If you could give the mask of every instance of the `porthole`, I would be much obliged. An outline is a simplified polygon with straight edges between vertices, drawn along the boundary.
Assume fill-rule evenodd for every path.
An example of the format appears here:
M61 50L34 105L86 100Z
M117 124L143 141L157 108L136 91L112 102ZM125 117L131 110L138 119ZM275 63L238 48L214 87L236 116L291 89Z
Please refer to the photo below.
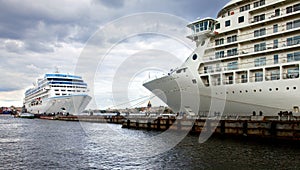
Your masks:
M253 91L256 92L256 90Z
M246 93L248 93L248 90L245 90Z
M289 87L286 87L286 90L289 90Z
M270 88L269 91L272 91L272 88Z
M192 57L193 60L196 60L197 58L197 54L194 54Z
M276 92L277 91L280 89L276 88Z
M234 91L231 92L234 94Z
M262 89L259 89L259 92L262 92Z
M295 90L298 88L294 87L292 88Z
M242 93L242 91L239 92Z

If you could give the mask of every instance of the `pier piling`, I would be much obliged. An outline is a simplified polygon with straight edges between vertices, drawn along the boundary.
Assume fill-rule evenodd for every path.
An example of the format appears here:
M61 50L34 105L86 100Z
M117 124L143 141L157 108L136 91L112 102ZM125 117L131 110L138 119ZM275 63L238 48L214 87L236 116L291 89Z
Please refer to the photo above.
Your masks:
M296 118L288 120L282 120L274 119L266 117L260 120L256 119L252 120L245 117L240 119L228 119L230 120L223 119L219 121L218 120L214 120L202 118L194 119L181 119L167 118L147 119L144 121L139 120L128 119L124 121L122 127L125 128L133 128L138 129L153 130L164 131L168 129L173 130L180 130L178 131L187 130L191 133L208 133L212 132L216 134L231 136L239 136L271 138L281 139L296 140L300 140L300 123L299 118ZM134 120L134 124L130 123Z

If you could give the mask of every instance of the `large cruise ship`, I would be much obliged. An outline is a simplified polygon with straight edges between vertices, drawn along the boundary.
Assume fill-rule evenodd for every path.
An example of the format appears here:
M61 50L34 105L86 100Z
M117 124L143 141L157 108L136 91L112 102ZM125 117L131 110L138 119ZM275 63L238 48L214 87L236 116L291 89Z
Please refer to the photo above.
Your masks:
M192 32L187 37L196 43L197 48L194 51L187 59L183 65L175 69L168 75L145 83L144 86L158 96L176 112L192 112L206 115L214 113L226 115L260 115L264 116L276 115L287 112L295 115L299 115L300 100L300 82L299 75L300 53L300 0L232 0L219 11L216 19L212 18L207 18L199 19L186 25Z
M81 113L85 108L88 104L92 98L88 94L88 90L87 85L80 76L59 73L45 74L43 78L37 80L37 82L33 88L28 89L25 93L24 104L27 111L28 112L36 114L62 113L77 114Z

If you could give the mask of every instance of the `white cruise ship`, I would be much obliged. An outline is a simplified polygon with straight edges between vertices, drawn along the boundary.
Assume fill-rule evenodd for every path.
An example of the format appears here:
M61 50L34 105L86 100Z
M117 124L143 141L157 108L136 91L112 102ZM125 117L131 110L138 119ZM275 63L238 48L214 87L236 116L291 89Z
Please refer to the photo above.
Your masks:
M43 78L37 80L35 87L28 89L25 93L24 104L27 111L31 113L38 114L61 113L78 114L82 112L88 104L92 98L88 94L88 90L87 85L80 76L58 73L52 73L50 74L45 74Z
M212 18L207 18L199 19L188 24L187 27L191 29L191 34L186 37L195 42L197 47L184 64L165 76L145 83L144 86L158 96L176 112L192 112L200 114L223 113L223 115L257 115L268 116L272 115L277 116L280 111L299 115L300 99L300 82L299 75L300 53L300 0L232 0L219 11L216 19Z

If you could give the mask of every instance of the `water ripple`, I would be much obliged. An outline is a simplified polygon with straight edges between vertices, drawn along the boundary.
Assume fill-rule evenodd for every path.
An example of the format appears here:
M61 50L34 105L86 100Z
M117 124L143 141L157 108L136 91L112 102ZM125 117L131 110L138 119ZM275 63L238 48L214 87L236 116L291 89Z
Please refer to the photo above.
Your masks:
M155 152L155 147L164 147L164 141L161 142L161 146L155 146L146 148L141 139L156 136L159 132L122 129L120 125L108 125L104 124L54 121L35 119L18 119L6 116L0 116L0 169L299 169L300 165L300 150L297 143L295 144L274 142L260 142L227 138L227 139L212 138L203 144L198 144L198 136L188 136L175 147L168 151L151 157L145 155L141 157L137 156L142 150L146 153Z

